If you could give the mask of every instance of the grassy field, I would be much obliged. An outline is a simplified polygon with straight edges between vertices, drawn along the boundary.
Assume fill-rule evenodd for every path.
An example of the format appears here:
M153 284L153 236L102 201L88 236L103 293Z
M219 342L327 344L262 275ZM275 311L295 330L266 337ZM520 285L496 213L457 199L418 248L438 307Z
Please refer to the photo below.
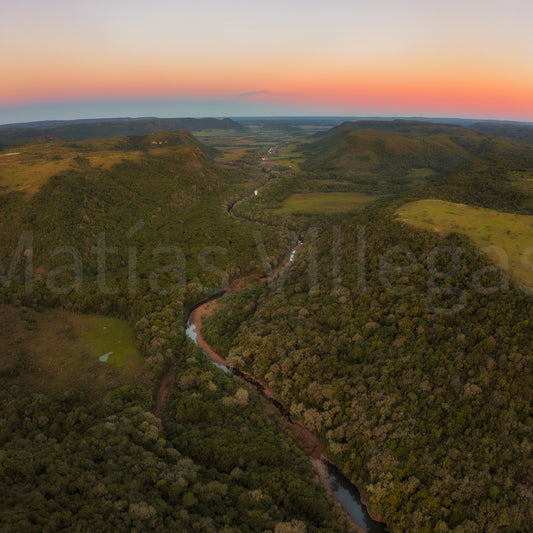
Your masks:
M5 150L0 153L0 192L16 190L32 194L36 192L40 186L51 177L71 168L80 168L81 162L75 159L80 156L85 159L83 163L87 162L90 166L108 169L125 159L137 159L141 156L141 152L124 151L116 150L112 144L104 142L106 140L97 140L77 143L51 142L33 143Z
M418 179L423 180L435 174L433 170L429 168L411 168L406 177L414 180Z
M273 154L266 160L271 163L286 166L296 171L300 170L300 166L305 160L305 156L297 149L298 145L289 141L293 138L289 137L286 143L278 147Z
M219 151L214 160L220 163L232 163L244 158L256 158L265 167L282 166L295 170L299 170L299 166L305 159L304 155L296 149L303 141L299 135L295 135L287 132L264 131L259 126L250 126L246 132L227 130L207 130L195 133L196 138ZM265 153L269 148L273 148L272 152L266 156Z
M203 130L205 131L195 132L193 135L209 146L215 148L219 152L215 157L215 161L222 163L229 163L243 158L256 150L258 146L258 142L256 138L248 132L243 132L231 130Z
M150 384L151 378L148 371L144 369L142 357L135 346L133 330L127 323L121 320L69 313L62 310L53 310L42 312L2 305L0 309L0 318L2 325L0 332L0 386L5 387L15 384L29 390L61 396L65 391L75 388L84 392L89 400L94 400L123 384ZM100 356L111 353L104 363Z
M496 246L504 250L508 258L510 276L533 287L533 268L528 265L533 265L533 251L528 255L527 250L533 246L533 216L511 214L437 200L422 200L406 204L397 210L397 214L400 218L418 228L446 233L454 231L465 234L469 237L480 247ZM499 265L503 266L497 254L489 254Z
M97 357L99 361L105 362L126 374L138 372L143 369L143 361L136 348L134 333L131 327L125 322L119 319L90 316L83 317L82 331L79 335L79 341L87 351Z
M283 206L275 211L279 213L308 213L312 214L321 213L329 214L343 212L348 212L362 207L373 201L378 197L355 192L314 192L312 193L301 193L293 194L284 201Z

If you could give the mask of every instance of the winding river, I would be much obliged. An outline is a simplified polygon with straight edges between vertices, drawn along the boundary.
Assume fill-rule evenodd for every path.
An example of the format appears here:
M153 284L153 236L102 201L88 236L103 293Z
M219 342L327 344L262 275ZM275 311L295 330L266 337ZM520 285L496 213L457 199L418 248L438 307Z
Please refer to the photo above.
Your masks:
M217 299L223 296L228 290L223 290L199 302L191 309L187 322L186 333L204 352L208 356L212 363L225 372L244 380L279 411L286 429L291 433L299 447L303 449L309 457L322 482L326 486L349 515L357 529L366 533L384 533L388 531L385 524L377 521L372 518L362 500L358 490L340 471L329 459L324 445L317 436L312 433L299 422L292 419L289 413L278 400L272 390L259 380L250 374L231 366L210 346L202 335L202 316L213 311ZM303 241L302 233L300 234L282 262L267 276L254 274L248 276L267 281L276 275L283 267L292 262ZM156 409L160 414L172 381L164 379L159 391ZM242 199L233 202L227 209L228 215L237 220L241 218L235 215L234 208ZM234 292L242 289L237 286L230 285L228 289ZM254 190L253 195L257 196L262 186ZM171 379L175 369L171 368L168 373Z
M273 392L263 383L248 373L231 366L209 345L201 333L203 315L212 312L218 298L222 297L227 291L222 291L198 303L191 311L188 318L186 333L206 354L213 364L225 372L239 377L247 382L264 398L270 403L275 406L282 416L286 427L294 437L297 443L310 457L312 462L322 481L349 515L359 530L369 533L385 533L387 529L384 523L378 522L371 517L362 501L358 490L339 470L329 459L324 445L318 438L297 421L293 420L288 412L276 398ZM298 247L298 243L289 253L280 267L293 259ZM263 276L263 280L269 279Z

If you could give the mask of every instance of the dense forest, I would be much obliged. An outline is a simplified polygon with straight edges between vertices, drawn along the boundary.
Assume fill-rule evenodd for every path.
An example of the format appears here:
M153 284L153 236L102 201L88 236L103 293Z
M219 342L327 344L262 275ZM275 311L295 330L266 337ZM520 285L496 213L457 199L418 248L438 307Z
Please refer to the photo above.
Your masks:
M268 161L268 130L232 132L235 137L209 137L209 147L185 130L73 142L47 141L38 144L39 161L29 159L28 172L69 158L67 167L29 189L11 184L8 172L0 170L0 305L19 309L25 329L33 331L39 318L56 309L82 316L91 314L122 319L132 328L147 377L142 384L122 384L99 398L89 396L74 386L63 391L36 389L19 377L26 371L38 373L38 359L21 347L15 367L5 353L0 360L0 488L1 530L201 531L316 532L351 531L354 527L322 486L307 457L283 431L281 417L246 384L217 369L185 336L186 319L194 304L236 281L270 272L285 257L298 233L305 243L276 277L217 299L216 313L204 321L203 336L231 365L251 373L272 389L285 410L321 439L334 463L363 492L372 514L384 519L390 531L525 532L533 521L531 441L533 373L532 295L482 254L464 234L418 230L398 218L395 211L407 201L432 198L526 215L533 213L533 145L457 126L406 121L351 122L306 138L300 130L277 128L272 139L280 153ZM285 201L295 194L322 195L329 193L362 193L367 200L359 207L327 215L318 210L290 212ZM169 375L168 395L158 407L158 393Z
M171 422L166 429L151 411L152 398L149 391L134 387L122 387L103 400L89 405L74 391L68 391L60 398L31 394L15 387L1 391L2 423L0 428L1 466L0 528L4 531L143 531L147 530L225 532L240 531L313 532L340 532L333 521L331 505L302 452L279 429L279 420L274 414L266 414L255 399L191 348L180 358L175 390L165 413Z
M385 518L392 531L446 531L462 526L457 531L525 531L531 520L531 447L529 443L533 378L530 348L533 338L529 323L533 308L532 297L512 286L507 293L482 294L472 283L473 275L491 267L470 248L468 241L454 234L447 238L417 232L389 217L370 212L342 225L342 268L334 278L331 260L332 233L325 227L316 241L306 243L278 294L263 286L228 298L220 311L204 327L208 339L231 364L265 380L276 393L287 410L326 441L332 458L369 498L372 510ZM366 238L366 278L358 276L358 228L364 227ZM317 282L310 287L307 248L313 246L318 259ZM441 250L438 273L455 272L451 277L435 275L427 265L427 258L433 249ZM378 267L385 251L401 246L388 259L394 266L385 272ZM498 285L499 277L488 270L481 286L490 288ZM445 251L454 247L465 251L458 266ZM414 255L406 258L405 249Z

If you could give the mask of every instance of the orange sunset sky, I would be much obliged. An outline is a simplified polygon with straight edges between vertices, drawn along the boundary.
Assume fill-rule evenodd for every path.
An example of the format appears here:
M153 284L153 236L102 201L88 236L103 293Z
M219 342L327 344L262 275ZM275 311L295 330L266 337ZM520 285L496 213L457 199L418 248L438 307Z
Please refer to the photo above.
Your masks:
M533 121L533 2L524 0L450 1L335 0L328 2L294 0L261 2L229 0L159 1L120 0L83 2L62 0L4 2L0 22L0 123L47 119L125 116L203 116L314 115L463 117Z

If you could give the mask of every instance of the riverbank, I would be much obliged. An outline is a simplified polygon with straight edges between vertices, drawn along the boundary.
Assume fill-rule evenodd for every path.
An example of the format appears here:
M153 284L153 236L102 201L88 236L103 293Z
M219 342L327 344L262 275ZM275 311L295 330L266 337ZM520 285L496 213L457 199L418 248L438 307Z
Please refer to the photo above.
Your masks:
M347 527L346 532L369 533L384 533L386 529L384 524L368 512L365 500L360 494L358 490L331 462L328 457L326 447L320 439L299 422L291 419L290 415L277 399L275 393L266 384L249 373L232 367L227 360L221 357L202 335L203 322L215 313L221 301L217 298L196 306L190 314L187 323L188 334L216 365L244 380L252 386L259 394L276 407L283 417L283 429L293 437L298 447L308 455L319 478L328 491L343 508L346 515L350 517L351 529Z

